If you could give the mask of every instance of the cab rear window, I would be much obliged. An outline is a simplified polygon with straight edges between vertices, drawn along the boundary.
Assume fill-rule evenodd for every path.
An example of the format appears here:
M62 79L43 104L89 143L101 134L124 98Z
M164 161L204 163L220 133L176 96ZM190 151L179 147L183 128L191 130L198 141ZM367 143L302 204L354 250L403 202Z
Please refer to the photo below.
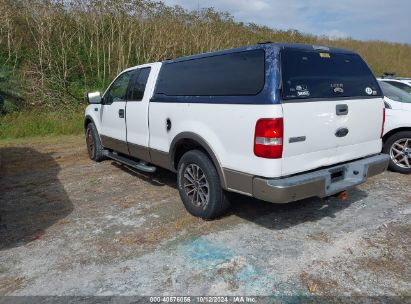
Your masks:
M291 49L285 49L281 52L282 72L282 98L285 100L294 100L298 101L308 99L324 98L328 99L346 97L376 97L382 95L378 84L374 76L366 64L359 55L355 54L335 53L324 51L310 51Z

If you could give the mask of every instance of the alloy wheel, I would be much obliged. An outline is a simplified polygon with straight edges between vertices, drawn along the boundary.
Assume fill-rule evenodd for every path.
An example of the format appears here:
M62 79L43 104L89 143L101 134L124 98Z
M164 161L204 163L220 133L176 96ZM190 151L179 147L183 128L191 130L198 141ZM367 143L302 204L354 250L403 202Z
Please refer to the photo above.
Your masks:
M411 168L411 138L404 138L396 141L395 141L391 147L390 152L390 156L395 165L399 166L399 167L408 169Z
M185 169L183 175L183 185L185 193L194 206L205 209L209 201L209 185L206 176L203 171L198 165L194 164L189 164Z

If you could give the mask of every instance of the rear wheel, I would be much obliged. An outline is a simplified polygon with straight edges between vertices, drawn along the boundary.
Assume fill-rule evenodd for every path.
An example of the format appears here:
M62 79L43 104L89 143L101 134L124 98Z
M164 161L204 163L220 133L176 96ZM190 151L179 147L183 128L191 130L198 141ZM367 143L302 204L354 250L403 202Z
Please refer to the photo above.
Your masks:
M87 125L86 132L86 142L88 154L90 158L91 159L95 161L99 162L105 159L105 157L103 153L104 150L99 137L98 132L94 124L95 123L90 123Z
M403 131L394 134L389 137L386 141L383 148L383 152L390 155L390 161L389 168L393 171L406 174L411 174L411 131Z
M182 200L188 212L195 216L207 219L214 219L224 214L228 209L230 204L226 192L221 188L219 176L216 169L212 162L204 152L197 150L191 150L183 155L178 164L178 189Z

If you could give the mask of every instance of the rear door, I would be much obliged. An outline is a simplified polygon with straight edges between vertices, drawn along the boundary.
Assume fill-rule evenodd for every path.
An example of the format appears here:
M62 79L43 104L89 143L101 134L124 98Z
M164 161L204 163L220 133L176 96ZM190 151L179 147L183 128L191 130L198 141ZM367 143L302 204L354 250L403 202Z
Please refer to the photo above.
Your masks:
M150 65L142 66L138 68L136 73L131 81L126 111L127 133L127 139L130 155L136 158L146 161L150 161L150 157L148 148L149 140L149 123L148 119L149 103L155 84L155 79L161 64L156 63Z
M350 53L334 53L323 50L284 49L281 53L282 69L282 104L284 119L284 141L282 167L282 175L288 175L363 157L380 152L381 148L380 136L383 116L383 101L378 83L368 67L359 55Z

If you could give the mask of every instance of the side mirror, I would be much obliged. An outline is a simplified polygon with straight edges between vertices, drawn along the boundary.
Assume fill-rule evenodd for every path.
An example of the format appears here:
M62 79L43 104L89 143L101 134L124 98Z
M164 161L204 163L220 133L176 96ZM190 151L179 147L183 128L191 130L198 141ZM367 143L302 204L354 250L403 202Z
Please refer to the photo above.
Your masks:
M101 104L102 102L102 98L100 92L92 92L87 94L87 102L90 104Z

